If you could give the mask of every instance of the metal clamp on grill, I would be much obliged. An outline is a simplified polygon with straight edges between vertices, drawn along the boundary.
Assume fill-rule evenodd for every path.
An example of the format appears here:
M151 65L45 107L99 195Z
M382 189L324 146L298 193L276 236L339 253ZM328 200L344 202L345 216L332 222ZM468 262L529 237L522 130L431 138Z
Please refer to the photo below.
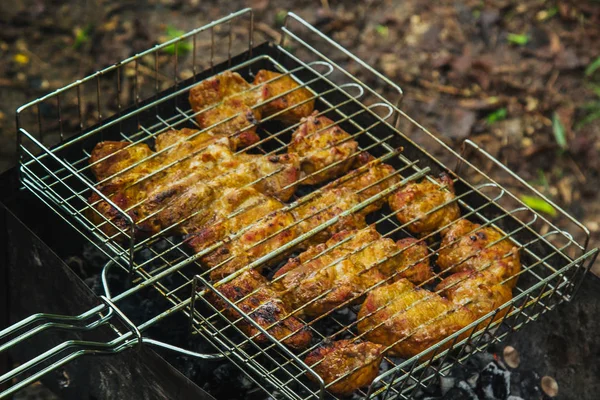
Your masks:
M351 393L366 398L407 398L469 357L572 297L599 250L587 250L589 234L586 228L471 141L466 142L461 156L400 110L402 89L293 13L287 15L280 44L265 43L255 46L252 10L245 9L125 60L19 108L17 112L20 179L25 186L110 259L101 273L104 292L97 307L76 316L36 314L0 332L2 353L50 328L83 333L102 326L111 328L115 338L105 342L70 339L0 377L0 384L30 374L0 394L5 397L82 354L112 354L146 344L205 359L227 358L275 399L339 398ZM189 320L190 334L213 345L215 354L204 354L151 338L149 331L177 313ZM559 215L552 222L532 210L495 177L504 172L513 184L553 204ZM163 307L140 320L126 312L152 290L160 295ZM116 277L132 286L113 294L108 282ZM347 72L336 60L351 61L357 73ZM104 87L116 85L116 99L104 96ZM79 121L65 120L68 108L77 110ZM191 55L178 51L183 42L191 43ZM183 65L194 73L189 79L181 79ZM247 37L231 27L248 25ZM96 104L94 111L82 106L87 98ZM200 51L199 42L210 43L210 52ZM391 101L380 93L392 91L398 97ZM484 172L486 163L493 165L494 177ZM42 111L51 103L56 116ZM572 237L586 237L582 245Z

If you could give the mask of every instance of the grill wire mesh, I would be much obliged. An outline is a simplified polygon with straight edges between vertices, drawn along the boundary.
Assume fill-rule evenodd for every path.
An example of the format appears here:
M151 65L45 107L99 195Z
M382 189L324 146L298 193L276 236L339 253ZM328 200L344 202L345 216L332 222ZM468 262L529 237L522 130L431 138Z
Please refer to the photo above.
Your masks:
M523 266L511 301L411 359L386 356L372 385L353 394L358 398L410 398L458 363L523 326L571 297L593 261L597 249L587 252L587 238L583 245L574 240L571 233L589 238L586 228L559 209L561 229L520 202L518 198L474 164L478 159L526 190L538 193L469 140L460 156L400 110L401 89L293 14L288 15L280 44L254 46L253 14L248 8L122 62L20 108L17 112L21 182L110 258L105 270L119 269L134 285L123 293L111 293L107 285L102 305L76 317L34 316L1 333L3 351L60 322L74 330L88 330L110 321L115 331L115 340L105 344L82 342L74 346L60 346L4 375L1 382L33 369L35 373L1 395L7 395L62 364L85 353L114 353L145 343L203 358L227 357L266 392L278 399L336 398L303 360L308 352L330 339L362 339L356 328L358 307L349 301L326 314L304 322L315 338L308 349L293 352L243 313L236 322L228 319L204 295L211 292L237 311L241 310L216 289L237 275L213 283L197 260L209 250L191 255L180 238L161 232L136 242L133 222L124 209L119 212L130 224L124 230L105 218L100 224L92 222L89 214L97 211L87 200L94 191L103 201L110 201L97 187L88 162L93 146L103 140L123 140L133 143L151 143L161 132L185 127L198 128L187 100L188 89L202 80L225 70L235 71L250 80L260 68L288 74L313 94L318 112L332 119L359 143L359 152L367 152L393 167L404 180L393 189L415 179L430 179L443 171L452 176L462 217L485 226L497 227L518 246ZM190 320L190 333L215 345L215 355L199 354L147 338L144 331L175 313L183 313ZM267 116L258 127L261 140L243 151L267 155L285 153L295 124L287 127ZM164 310L147 321L134 321L120 311L119 305L132 294L157 289L166 299ZM406 224L400 224L387 206L366 218L383 236L396 240L411 236ZM240 330L237 323L245 319L270 340L267 344L258 344ZM282 265L268 261L296 245L294 241L244 268L267 264L267 275ZM303 185L286 206L290 210L321 189ZM427 257L434 257L440 249L438 230L420 239L431 249ZM398 98L392 103L372 88L381 85ZM379 193L350 210L355 213L388 193ZM456 165L452 170L431 155L441 152ZM178 54L182 41L192 42L192 54ZM117 86L117 98L105 98L105 88ZM76 109L80 121L65 120L63 115ZM118 233L110 235L101 230L102 224L112 224ZM165 58L164 47L174 45L174 57ZM408 124L413 127L410 137L397 128ZM191 69L192 78L181 79L182 68ZM338 62L350 62L353 74L339 66ZM95 110L84 107L90 97L96 105ZM311 374L320 384L309 381L306 374ZM211 51L201 51L203 42ZM382 281L365 292L386 283Z

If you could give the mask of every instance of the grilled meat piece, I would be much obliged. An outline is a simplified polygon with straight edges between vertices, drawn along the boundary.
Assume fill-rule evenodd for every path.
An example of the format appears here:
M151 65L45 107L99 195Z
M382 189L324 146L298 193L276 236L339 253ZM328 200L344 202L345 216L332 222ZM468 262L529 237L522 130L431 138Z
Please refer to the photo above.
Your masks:
M331 393L342 395L349 395L360 388L370 385L378 374L379 368L383 355L384 346L368 342L354 342L349 339L325 343L308 354L304 361L309 366L322 378L327 388ZM311 373L306 375L312 380L316 379Z
M133 171L137 179L125 185L117 185L110 181L110 186L104 186L99 189L121 208L126 211L136 224L137 236L147 236L170 227L177 233L190 233L197 229L215 214L211 213L211 203L227 189L252 185L256 189L266 194L272 195L285 201L294 193L299 174L299 162L296 156L292 154L266 156L243 154L237 155L231 152L227 141L210 139L209 135L201 134L196 138L184 140L192 135L194 131L187 131L180 133L170 131L168 137L160 143L163 150L168 142L175 146L161 155L164 165L155 164L156 157L146 163L153 165L143 174ZM93 217L99 220L103 214L119 226L127 226L126 221L116 221L125 218L103 201L95 206L100 214ZM180 161L171 161L172 156L178 153L183 157ZM111 233L116 230L104 223L103 230ZM92 200L98 200L96 195Z
M397 249L392 239L382 237L372 225L364 229L358 230L348 230L340 232L334 235L326 242L327 248L334 249L330 252L338 258L346 257L362 271L361 275L367 275L373 271L378 271L386 278L392 275L397 267L395 258L390 258Z
M293 210L302 232L307 232L328 220L337 216L346 211L350 210L357 205L398 182L396 175L390 176L394 171L393 167L374 161L363 169L350 172L349 174L330 183L323 188L322 193L301 204ZM376 201L348 215L343 216L334 224L304 242L303 248L307 248L310 244L322 243L337 232L344 230L361 229L366 226L365 219L366 215L377 210L383 205L383 201Z
M291 259L274 275L272 284L274 288L280 292L283 299L290 309L296 310L301 309L300 313L313 317L321 315L347 302L355 303L360 301L362 295L375 285L394 275L398 278L406 275L419 279L429 278L432 273L427 261L409 267L403 253L397 254L399 249L392 239L382 237L372 226L358 231L343 231L336 234L325 243L311 247L297 257ZM414 267L421 270L413 272Z
M387 164L375 160L365 164L367 168L350 172L355 175L352 179L346 181L336 186L352 190L358 194L362 201L366 200L374 196L395 185L401 181L401 177L396 172L393 167ZM385 196L380 199L366 206L363 212L368 213L378 210L383 206L388 198L388 196ZM331 185L335 185L334 181Z
M288 75L283 75L270 71L262 70L257 73L253 86L237 73L228 71L214 77L204 80L190 90L189 100L193 111L197 113L196 120L201 128L210 128L216 134L229 137L235 149L247 147L261 140L256 133L256 124L261 120L263 112L266 116L277 114L274 118L288 122L295 122L308 115L312 112L314 105L314 100L310 100L313 95L306 89L301 87ZM277 97L291 89L290 93ZM287 109L283 114L276 113Z
M293 228L294 220L290 212L280 211L275 211L270 213L253 223L238 236L228 241L200 259L207 267L212 269L210 275L211 279L218 280L229 275L254 261L286 244L295 238L296 233ZM188 242L195 253L205 248L208 242L201 235L194 236ZM272 263L286 256L283 254L277 258L273 258Z
M270 261L272 263L282 259L294 250L307 248L313 244L324 242L337 232L347 229L359 229L366 226L365 218L367 213L374 209L367 207L340 217L340 214L350 210L362 201L360 183L369 184L369 179L363 179L351 187L344 187L336 188L337 182L333 182L327 186L317 195L288 210L277 211L259 220L247 231L242 235L225 244L204 259L207 266L211 268L220 265L212 274L213 278L225 276L249 263L262 257L270 251L275 250L326 222L334 218L338 218L333 224L303 241L293 248L289 249ZM190 244L196 252L198 242L192 239ZM350 185L352 180L343 183Z
M256 125L261 117L260 111L253 106L262 100L262 92L247 82L236 72L226 71L218 75L207 79L190 89L189 101L198 123L201 128L208 128L212 126L211 130L215 134L226 136L232 141L235 149L249 146L261 140L256 133Z
M343 213L351 209L361 202L361 197L351 190L346 188L330 188L323 191L309 200L304 202L292 210L292 212L298 222L300 232L304 233L308 232L331 219L339 216L338 221L304 241L302 247L306 248L312 244L320 243L325 241L335 233L345 229L360 229L366 226L364 209L339 217Z
M102 181L138 163L141 163L127 172L132 175L144 174L146 167L142 161L154 153L145 143L133 144L123 141L105 141L97 144L92 151L89 161L93 173L98 181ZM112 179L118 178L116 176Z
M119 232L125 232L126 236L130 234L130 226L126 217L111 205L94 192L88 199L90 206L86 211L86 215L91 222L102 232L109 238L123 241L129 238ZM121 209L123 209L121 205L120 196L110 196L110 200L114 203ZM134 235L138 232L133 232Z
M267 102L259 108L264 117L278 114L273 118L289 123L294 123L311 114L314 108L314 101L312 93L307 88L301 88L299 84L288 75L283 75L276 72L265 70L261 70L255 75L254 84L258 86L262 93L262 100ZM289 91L289 94L281 95ZM287 110L280 114L276 113Z
M460 211L456 201L453 201L455 197L454 193L453 182L447 175L443 174L439 180L439 184L433 183L426 179L418 183L411 182L401 188L390 197L389 201L389 205L392 210L396 212L396 217L403 225L408 223L408 228L411 232L419 234L427 234L443 228L460 216ZM445 204L442 208L432 211L432 210Z
M211 184L212 181L240 168L241 163L222 142L218 141L210 144L191 157L183 160L163 169L160 173L146 180L143 184L130 187L123 191L131 200L128 207L140 230L149 234L156 233L171 226L174 232L186 232L189 228L190 222L183 224L178 223L193 216L197 222L199 214L206 215L206 208L210 206L219 187Z
M210 128L212 132L228 137L233 143L235 149L244 148L258 142L260 138L256 132L256 128L261 118L260 112L251 105L255 103L256 93L233 96L225 99L219 104L212 108L197 115L196 119L201 128Z
M445 234L441 243L437 263L441 270L447 273L454 273L464 271L481 271L492 267L503 281L510 279L509 284L512 288L516 284L517 276L521 268L519 251L515 244L502 232L492 227L482 227L465 219L461 219L453 224Z
M293 349L301 349L306 347L310 342L312 335L305 325L295 317L290 315L284 304L274 291L269 287L268 282L264 277L254 270L247 270L229 282L217 287L218 291L228 299L236 304L243 312L275 338ZM216 294L211 291L207 295L207 300L214 305L217 310L223 310L224 315L233 322L243 317L239 313L229 306ZM242 319L235 325L250 337L257 335L254 340L259 343L268 343L268 338L246 319Z
M119 190L141 179L151 173L157 167L152 163L144 161L154 153L146 144L133 144L126 142L105 141L97 144L92 151L89 163L92 172L101 183L97 188L122 210L127 203L127 197L120 194ZM126 217L97 194L93 192L87 201L91 206L86 212L87 217L108 236L125 239L118 231L123 231L129 233L129 225Z
M352 137L327 117L320 116L316 110L312 115L302 119L297 129L293 132L291 141L288 148L288 152L297 154L301 159L301 170L307 177L303 180L303 184L311 185L320 183L346 173L353 163L358 144Z
M296 183L300 177L300 165L298 157L293 154L288 154L260 156L249 154L238 154L239 159L244 162L245 169L242 175L252 178L253 186L263 193L273 196L282 201L287 201L292 197L296 190Z
M224 240L229 236L241 232L246 228L270 213L283 207L282 203L271 197L263 194L251 187L246 187L242 188L237 188L227 189L223 192L221 197L217 198L210 208L214 214L203 225L195 224L193 232L185 239L197 254L220 240Z
M164 153L166 160L160 162L164 163L171 162L175 162L194 155L200 151L204 150L207 146L216 141L218 141L232 150L235 148L228 138L215 134L210 131L202 132L195 129L183 128L179 130L172 129L159 134L155 137L155 150L160 153Z
M471 311L465 307L457 306L448 300L434 293L416 287L406 279L402 279L390 285L377 288L368 294L358 315L358 330L367 340L391 347L388 353L405 358L409 358L418 354L474 321L475 317Z
M333 218L339 217L341 213L347 211L360 202L360 197L347 188L325 188L320 194L296 207L286 210L276 211L258 220L246 231L223 245L203 259L209 269L219 265L211 274L213 280L223 277L295 239ZM308 248L310 245L328 240L335 233L348 228L359 229L366 226L365 219L366 213L358 211L342 217L335 223L318 233L311 236L293 248L289 249L270 261L272 263L282 259L294 250ZM205 242L201 234L196 237L190 237L189 244L195 252L205 248Z
M346 232L342 232L333 236L327 243L318 245L310 248L299 256L291 259L274 275L272 285L280 294L285 303L293 310L301 309L299 313L313 317L321 315L349 301L357 302L361 295L372 286L385 279L384 275L379 272L378 261L382 261L385 257L385 247L389 244L374 230L368 229L359 232L353 231L348 232L357 236L346 242L341 243L347 236ZM367 244L371 245L359 251L360 247ZM378 243L370 243L376 239Z
M193 108L197 108L200 110L202 106L211 105L215 104L221 101L225 98L247 91L253 87L242 76L235 72L229 71L225 72L204 80L190 90L190 102Z
M491 271L487 270L483 272L471 271L463 271L451 275L445 279L436 286L435 291L446 297L456 305L466 307L474 314L476 319L481 317L501 306L512 299L512 291L508 283L501 283L502 279ZM508 307L501 312L499 312L492 317L495 320L502 318L508 311ZM478 326L485 327L489 321L486 320Z
M387 276L395 273L394 278L396 280L404 278L415 284L419 284L430 281L434 275L430 264L429 251L426 244L422 241L412 238L407 238L396 241L397 251L402 250L399 255L394 257L394 266L388 270L382 270Z
M125 211L136 224L136 237L142 237L160 231L163 227L161 222L157 218L157 214L164 210L165 206L184 193L194 193L193 201L207 201L207 190L205 182L222 172L224 168L230 167L235 161L231 152L227 146L217 141L211 144L197 154L178 163L152 166L152 173L144 175L124 186L117 187L114 183L100 188L118 207ZM113 209L106 203L96 204L96 209L103 215L112 217ZM189 210L192 204L186 204L187 208L180 210L170 209L171 213L189 215ZM179 214L171 218L166 226L170 226L175 218L181 219ZM193 185L196 181L203 185L201 190ZM106 223L100 228L107 233L108 227ZM117 224L126 223L119 221L112 221ZM115 218L124 218L122 215Z
M255 156L240 158L236 157L231 163L222 164L212 170L224 172L207 180L198 174L190 174L179 181L169 182L153 191L154 197L158 199L158 205L155 201L146 202L142 207L144 215L151 215L159 206L164 212L157 215L156 219L163 228L193 215L202 215L203 211L210 211L214 199L208 195L212 192L215 198L219 198L225 190L232 188L242 188L254 183L252 187L267 195L272 195L286 200L293 193L294 187L282 189L296 182L298 171L296 160L286 157L269 157ZM207 220L194 217L186 224L178 227L177 231L185 234L193 232L203 225Z

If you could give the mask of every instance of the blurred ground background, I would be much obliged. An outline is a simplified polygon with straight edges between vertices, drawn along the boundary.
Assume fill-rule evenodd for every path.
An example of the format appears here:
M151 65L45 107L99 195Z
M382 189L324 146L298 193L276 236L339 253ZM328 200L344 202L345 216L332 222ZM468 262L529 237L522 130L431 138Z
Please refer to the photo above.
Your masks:
M15 0L0 3L0 171L15 164L15 139L14 112L19 105L163 41L178 30L186 31L246 6L254 7L258 40L276 40L286 11L293 10L399 84L405 91L404 110L458 151L464 139L469 138L478 143L586 225L592 233L592 246L600 243L600 36L600 2L577 0L482 1L476 0L425 2L417 0L395 1L295 1L291 0L215 1L186 0L90 1ZM530 205L552 218L555 212L549 205L533 201Z

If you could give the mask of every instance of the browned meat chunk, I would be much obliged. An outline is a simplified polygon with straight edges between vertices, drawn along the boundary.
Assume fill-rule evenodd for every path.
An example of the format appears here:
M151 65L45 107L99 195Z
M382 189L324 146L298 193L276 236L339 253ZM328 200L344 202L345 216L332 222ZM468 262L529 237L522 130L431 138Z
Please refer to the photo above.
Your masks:
M516 283L518 274L521 269L520 257L517 246L502 232L492 227L482 227L465 219L461 219L453 224L445 234L441 243L437 263L442 270L448 273L454 273L462 271L480 271L492 268L502 280L508 280L512 288Z
M134 171L117 181L113 178L99 189L105 194L131 217L136 224L136 237L144 237L170 228L175 233L186 234L197 230L214 215L211 209L212 204L227 188L239 188L251 186L264 194L270 195L285 201L293 195L299 175L299 162L296 156L292 154L266 156L232 153L226 141L211 139L210 135L203 133L194 137L196 131L168 131L163 139L157 137L157 143L163 150L170 146L169 150L140 164L138 168L144 172ZM103 201L93 205L100 214L93 217L101 224L102 214L119 226L127 226L126 218ZM101 228L105 233L113 234L115 229L105 222ZM98 195L90 200L98 202ZM175 159L178 154L182 159ZM126 163L120 162L119 167Z
M300 310L300 313L312 317L321 315L337 307L346 302L357 302L364 292L385 278L378 270L377 259L369 259L378 251L368 248L351 256L352 251L361 247L357 241L334 247L342 239L335 236L326 243L312 247L298 257L292 259L273 276L273 287L280 292L285 303L293 310Z
M288 152L297 154L301 159L301 165L302 171L306 176L302 183L309 185L320 183L329 179L335 178L347 172L354 162L354 155L358 147L358 143L335 123L327 117L321 116L315 111L313 115L303 118L298 128L293 132L291 142L288 148Z
M453 186L453 182L447 175L443 175L438 181L439 184L433 183L426 179L418 183L412 182L401 188L390 197L389 202L390 208L396 212L396 217L403 225L408 224L408 228L411 232L421 234L427 234L442 229L460 216L460 211L455 199Z
M250 318L277 340L294 349L301 349L307 346L311 339L311 333L303 323L291 315L277 295L269 286L267 280L254 270L247 270L229 282L219 286L217 290L236 305ZM207 300L213 304L217 310L222 310L226 317L233 321L243 318L235 325L249 337L254 337L255 342L268 343L268 338L258 330L255 326L245 319L217 295L211 291L207 295Z
M332 188L326 190L295 208L292 211L298 223L300 231L304 233L308 232L333 218L339 217L337 222L309 238L303 243L303 247L305 248L311 245L325 241L335 233L347 229L359 229L366 226L365 218L366 214L363 210L360 210L341 217L338 216L344 212L348 211L361 202L361 197L349 189L343 188Z
M398 250L402 250L398 256L394 258L395 262L395 267L389 271L389 273L394 273L394 279L398 279L405 278L415 284L419 284L429 282L434 276L430 263L430 255L426 244L422 241L412 238L407 238L396 241L396 246ZM388 272L382 271L387 274Z
M294 220L290 213L283 211L274 211L255 222L247 228L242 230L242 233L205 256L201 259L204 264L211 269L211 279L218 280L225 277L286 244L295 238L296 232L293 227ZM203 236L193 236L189 243L195 252L205 247L206 243ZM270 262L274 262L286 256L282 254L279 258L275 258Z
M392 284L380 287L369 293L358 315L358 330L368 340L390 347L389 354L407 358L414 356L425 350L466 326L475 320L473 313L467 308L455 305L448 300L426 290L417 288L406 279L402 279Z
M341 395L349 395L360 388L370 385L378 374L379 368L383 355L384 346L368 342L354 342L349 339L325 343L308 354L304 361L309 366L322 378L329 392ZM315 380L314 375L306 374L310 379Z
M136 171L127 172L132 175L145 173L143 161L149 157L154 152L145 144L133 144L126 142L105 141L97 144L92 151L89 161L93 173L99 181L112 177L125 169L132 167L135 164L140 163L140 168L136 168Z
M350 189L359 195L362 201L366 200L378 194L400 182L401 178L396 172L392 166L375 160L367 164L366 170L361 169L350 172L354 177L340 184L339 187ZM378 210L384 205L388 197L382 197L382 198L368 205L363 212L368 213Z
M471 271L463 271L451 275L438 284L435 290L446 297L456 305L468 308L475 316L475 318L479 318L496 309L512 299L512 291L508 283L502 284L500 278L494 274L488 271L483 272ZM493 316L494 320L502 318L509 309L508 307ZM489 321L487 320L478 326L481 328L485 327Z
M204 80L190 90L189 101L198 123L201 128L210 128L213 133L226 136L234 143L234 148L246 147L257 142L259 138L256 132L256 125L261 117L260 111L254 105L260 103L262 93L247 82L236 72L226 71L221 74Z
M406 259L392 239L382 237L372 226L359 231L344 231L336 234L324 244L313 246L298 256L289 260L273 277L273 287L280 292L283 299L290 308L310 317L319 316L344 304L357 303L370 288L391 276L399 277L408 275L421 279L430 277L432 273L426 260L412 266L403 263ZM415 268L422 269L422 271L411 272Z
M302 118L310 115L314 107L314 101L312 93L307 89L302 87L288 75L283 75L276 72L265 70L261 70L255 75L254 84L258 86L262 93L262 101L267 102L260 108L264 116L274 115L274 118L289 123L293 123L298 121ZM289 93L283 94L289 91Z

